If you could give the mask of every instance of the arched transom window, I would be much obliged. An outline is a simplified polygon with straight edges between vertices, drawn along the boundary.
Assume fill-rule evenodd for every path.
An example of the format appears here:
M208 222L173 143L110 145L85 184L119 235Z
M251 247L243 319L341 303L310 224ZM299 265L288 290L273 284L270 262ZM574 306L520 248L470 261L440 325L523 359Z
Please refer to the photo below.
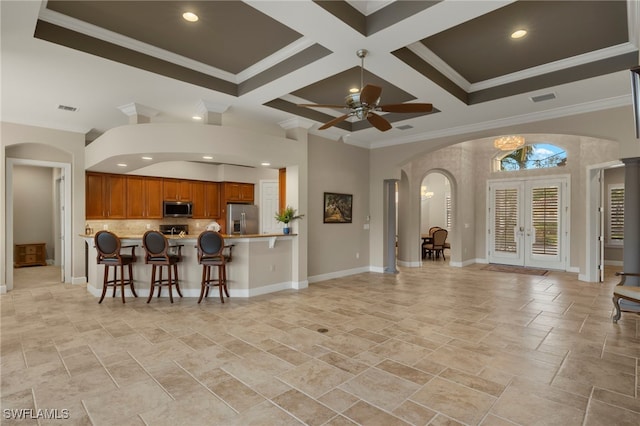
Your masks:
M527 144L520 148L502 155L497 158L497 171L509 171L524 170L544 168L561 167L566 165L567 159L566 153L561 147L546 143Z

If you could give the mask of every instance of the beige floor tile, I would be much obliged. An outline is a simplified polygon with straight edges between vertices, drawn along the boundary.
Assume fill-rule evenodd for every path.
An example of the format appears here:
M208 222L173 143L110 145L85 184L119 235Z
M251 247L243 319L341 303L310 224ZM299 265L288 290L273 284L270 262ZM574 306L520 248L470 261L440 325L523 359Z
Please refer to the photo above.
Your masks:
M549 424L633 424L639 414L640 316L624 315L617 325L612 323L611 289L618 280L609 273L604 284L578 282L576 274L552 272L543 277L518 276L481 270L482 264L457 269L433 260L418 268L400 268L400 274L363 273L313 284L303 291L289 290L248 299L232 298L223 305L214 298L198 306L196 298L184 298L171 305L165 297L146 304L144 298L128 299L126 304L109 297L101 304L81 286L58 284L59 269L51 267L29 268L14 271L15 289L0 297L0 405L4 408L70 408L75 413L71 421L40 422L44 424L144 425L169 424L279 425L283 424L368 425ZM55 271L55 280L40 279L48 271Z
M401 378L395 375L376 368L371 368L339 386L339 388L356 396L370 404L385 410L391 412L416 391L420 388L420 385Z
M278 375L278 378L289 385L311 396L316 398L352 378L352 374L321 361L313 359L307 362Z
M292 389L272 399L272 401L286 411L294 416L305 424L310 425L322 425L338 414L329 408L295 389Z
M489 410L496 400L496 398L488 394L474 390L465 386L436 377L410 397L411 400L431 409L442 413L458 421L469 424L478 424Z

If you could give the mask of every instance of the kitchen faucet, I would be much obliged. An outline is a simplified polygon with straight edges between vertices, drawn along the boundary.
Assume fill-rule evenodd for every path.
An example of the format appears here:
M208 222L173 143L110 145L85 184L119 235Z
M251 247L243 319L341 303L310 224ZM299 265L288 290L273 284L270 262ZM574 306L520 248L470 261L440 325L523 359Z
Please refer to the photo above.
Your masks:
M175 227L172 227L170 231L171 232L171 236L173 236L175 231L176 231Z

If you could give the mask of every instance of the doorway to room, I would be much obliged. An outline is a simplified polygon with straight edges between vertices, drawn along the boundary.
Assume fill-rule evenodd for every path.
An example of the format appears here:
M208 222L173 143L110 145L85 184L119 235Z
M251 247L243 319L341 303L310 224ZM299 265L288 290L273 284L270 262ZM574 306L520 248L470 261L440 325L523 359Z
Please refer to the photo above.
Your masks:
M50 265L43 267L47 269L47 276L54 275L56 282L71 282L71 207L67 208L71 203L71 164L35 160L8 158L6 172L6 192L7 202L6 229L11 231L6 234L7 269L6 276L7 290L14 289L14 265L17 261L14 247L16 243L46 243L46 259ZM32 206L32 202L40 202L45 198L44 205ZM42 197L38 196L38 191L41 191Z
M450 246L450 239L453 223L451 180L441 172L434 171L429 173L423 178L420 189L420 229L422 240L429 234L429 230L435 227L441 228L448 231L447 240L447 247Z
M489 208L487 228L488 232L488 255L489 263L545 268L560 270L566 270L568 235L568 201L569 197L568 176L524 180L488 181L488 204Z

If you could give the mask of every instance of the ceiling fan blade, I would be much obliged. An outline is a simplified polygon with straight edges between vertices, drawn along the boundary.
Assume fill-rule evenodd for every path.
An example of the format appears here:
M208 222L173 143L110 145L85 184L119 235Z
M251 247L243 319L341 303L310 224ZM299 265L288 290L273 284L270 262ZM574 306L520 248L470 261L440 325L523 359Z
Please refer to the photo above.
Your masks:
M380 105L377 109L381 111L389 112L404 113L410 113L431 112L433 108L431 103L405 103L403 104L394 104Z
M368 121L375 127L379 130L384 132L392 128L391 124L384 118L372 112L369 112L367 116Z
M341 105L331 104L297 104L298 107L309 107L328 108L338 108L343 109L347 107L343 104Z
M345 120L349 117L349 113L344 115L336 118L326 123L320 127L319 126L319 130L323 130L333 126Z
M379 99L382 92L382 88L378 86L367 84L362 90L360 94L360 102L371 106L375 105Z

